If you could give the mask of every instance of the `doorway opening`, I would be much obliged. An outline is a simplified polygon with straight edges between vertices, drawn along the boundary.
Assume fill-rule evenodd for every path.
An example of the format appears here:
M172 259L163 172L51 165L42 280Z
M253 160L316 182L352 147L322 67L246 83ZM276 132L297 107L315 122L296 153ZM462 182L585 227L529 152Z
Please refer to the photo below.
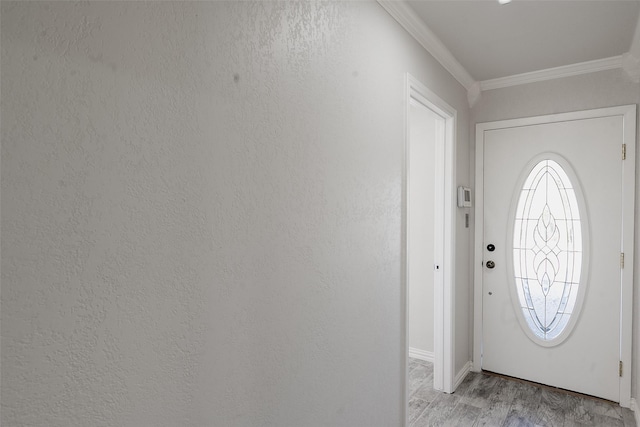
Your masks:
M456 111L412 76L407 74L406 95L406 138L404 224L405 252L404 256L405 316L405 413L408 413L408 356L433 361L433 386L435 390L450 393L454 391L453 334L454 232L454 216L455 131Z
M633 259L634 248L636 105L632 105L476 124L476 223L474 285L474 371L486 370L614 401L626 408L631 404L632 319L633 263L624 263L624 259Z

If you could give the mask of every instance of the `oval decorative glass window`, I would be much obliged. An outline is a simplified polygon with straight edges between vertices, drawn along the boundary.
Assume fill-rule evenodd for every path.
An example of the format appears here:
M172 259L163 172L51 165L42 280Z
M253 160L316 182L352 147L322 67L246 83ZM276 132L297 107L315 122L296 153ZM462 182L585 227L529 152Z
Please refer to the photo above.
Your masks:
M525 180L520 192L516 207L513 240L513 262L515 282L520 306L526 324L535 337L548 345L559 337L569 324L573 313L577 313L576 304L580 288L583 259L583 246L581 217L574 185L563 167L556 161L546 158L535 165Z

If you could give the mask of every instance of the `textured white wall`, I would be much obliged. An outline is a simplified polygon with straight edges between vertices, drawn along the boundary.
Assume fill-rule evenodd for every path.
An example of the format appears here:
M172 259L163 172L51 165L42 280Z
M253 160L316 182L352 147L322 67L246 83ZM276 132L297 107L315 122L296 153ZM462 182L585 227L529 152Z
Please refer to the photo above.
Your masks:
M622 70L611 70L554 80L483 92L481 100L472 110L472 127L477 123L498 120L558 113L622 105L636 104L640 102L640 84L631 82ZM639 350L640 338L640 285L636 278L634 287L634 331L633 358L634 362L632 384L632 396L638 399L638 384L640 384L640 354ZM636 226L636 239L634 269L637 278L640 271L640 239L638 239L638 226ZM637 174L636 191L636 206L640 206L640 174ZM636 209L636 224L640 224L640 210ZM638 169L638 160L635 161Z
M404 154L404 75L410 72L458 110L458 178L468 180L468 113L465 90L375 2L84 2L1 2L2 229L2 424L62 426L398 426L401 422L403 403L402 177ZM458 231L458 301L466 317L469 305L468 232ZM460 344L455 357L470 360L468 320L456 324Z

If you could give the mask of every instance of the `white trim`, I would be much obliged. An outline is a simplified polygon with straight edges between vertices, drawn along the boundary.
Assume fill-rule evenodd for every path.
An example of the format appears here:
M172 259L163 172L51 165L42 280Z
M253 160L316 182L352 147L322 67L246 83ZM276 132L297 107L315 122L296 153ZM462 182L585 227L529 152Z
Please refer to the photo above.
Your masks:
M453 337L455 316L454 307L455 259L455 213L456 193L455 180L456 172L455 167L457 111L407 72L406 76L405 109L405 153L403 177L403 250L404 264L402 282L405 299L404 303L405 317L404 322L405 350L405 423L408 415L408 393L409 315L408 311L409 303L408 274L409 269L408 256L408 239L407 232L410 219L408 214L409 180L409 116L410 100L415 100L445 119L444 146L436 150L441 159L441 180L443 191L440 196L445 202L438 205L442 207L441 218L443 225L443 240L441 250L435 250L436 263L441 266L442 281L436 279L434 289L434 389L450 393L454 392L454 341Z
M579 63L547 69L498 78L480 81L480 90L489 90L554 79L579 75L589 73L619 68L623 67L623 55Z
M471 370L472 366L472 362L471 361L467 361L467 362L462 368L456 375L455 380L455 384L454 389L458 389L457 388L464 380L468 374Z
M634 260L634 223L635 191L626 191L635 187L636 104L623 106L541 116L476 124L476 196L474 274L474 314L473 371L481 371L482 341L482 254L484 217L483 213L484 173L484 131L547 123L615 116L623 116L623 142L627 144L627 159L623 164L623 173L622 180L625 193L623 198L624 204L622 208L624 233L621 251L625 253L625 259ZM620 406L629 407L631 403L631 387L633 304L633 264L631 260L621 271L621 342L620 357L624 367L620 383ZM632 237L624 239L624 235Z
M413 9L403 1L383 0L378 0L379 4L412 36L466 89L469 90L475 82L473 78L463 66L459 62L436 35L427 26L422 19L420 19Z
M484 200L483 196L484 190L484 140L483 136L484 130L481 125L477 123L475 140L476 144L476 149L475 168L476 172L475 183L475 227L473 263L474 287L474 291L473 302L474 306L473 315L473 349L472 370L475 372L481 372L482 368L482 335L483 331L482 314L482 261L481 256L484 237L483 238L484 210Z
M618 108L618 114L623 115L623 141L626 145L626 159L623 163L623 172L622 176L623 188L623 239L621 251L625 254L625 258L629 260L625 267L621 269L621 307L622 311L621 318L621 360L624 366L620 392L620 406L630 407L631 391L632 355L633 335L632 331L633 319L633 273L634 268L635 202L636 128L636 104Z
M408 353L410 358L413 358L433 363L434 359L434 353L432 352L409 347L409 351Z

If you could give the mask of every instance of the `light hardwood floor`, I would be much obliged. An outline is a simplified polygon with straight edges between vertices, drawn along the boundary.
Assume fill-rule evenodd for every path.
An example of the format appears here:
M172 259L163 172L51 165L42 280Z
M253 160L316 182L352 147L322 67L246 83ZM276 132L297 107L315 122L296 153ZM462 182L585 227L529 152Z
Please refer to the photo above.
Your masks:
M441 426L469 427L476 426L506 427L533 426L570 427L578 426L625 427L636 426L633 412L614 403L598 399L555 390L551 388L489 374L471 372L452 395L434 391L432 387L433 367L431 363L411 358L409 364L409 423L410 427Z

